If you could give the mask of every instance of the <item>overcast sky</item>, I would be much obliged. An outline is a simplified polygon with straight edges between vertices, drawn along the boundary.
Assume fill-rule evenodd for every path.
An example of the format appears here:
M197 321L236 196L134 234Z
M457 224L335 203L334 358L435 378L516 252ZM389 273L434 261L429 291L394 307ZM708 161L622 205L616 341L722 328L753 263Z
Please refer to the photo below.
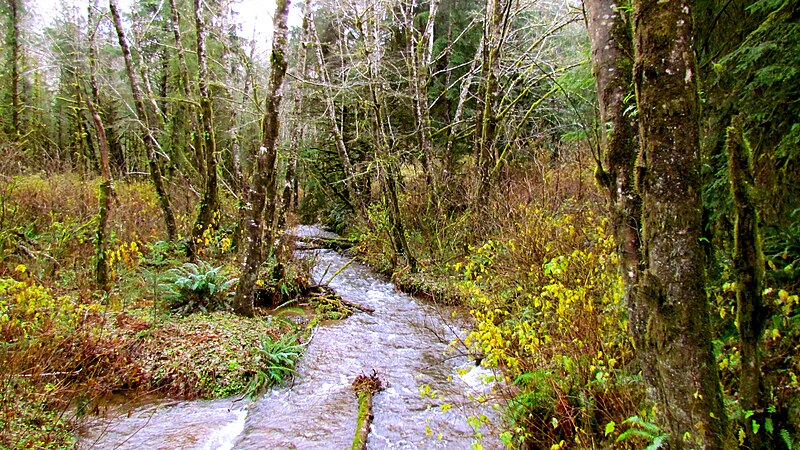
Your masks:
M268 43L272 33L272 17L275 7L275 0L236 0L233 9L240 14L235 19L241 23L241 37L249 39L254 38L254 30L259 51L269 51ZM74 5L84 13L87 2L83 0L31 0L31 14L45 25L62 9L64 4ZM290 12L289 23L290 28L294 26L300 26L301 20L301 14L296 5L292 5ZM121 11L125 12L130 11L133 0L117 0ZM101 0L97 3L107 8L107 1ZM164 7L168 7L167 0L163 0Z

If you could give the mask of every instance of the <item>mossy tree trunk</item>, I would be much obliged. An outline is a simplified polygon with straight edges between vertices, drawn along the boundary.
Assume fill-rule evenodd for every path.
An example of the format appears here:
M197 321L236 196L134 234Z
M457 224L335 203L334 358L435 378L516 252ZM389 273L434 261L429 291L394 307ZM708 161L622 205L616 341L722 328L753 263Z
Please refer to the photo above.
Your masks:
M198 82L200 94L200 109L203 141L202 150L202 157L205 169L205 186L198 213L192 232L192 239L188 248L189 256L195 257L198 245L202 241L205 231L214 227L214 217L219 207L218 194L218 185L216 154L216 142L213 124L213 114L212 103L209 91L208 73L205 41L206 35L205 24L202 13L200 0L193 0L196 29L198 65Z
M300 142L305 125L303 115L304 101L303 86L302 81L297 81L293 95L293 107L294 124L290 134L289 162L287 160L278 223L278 227L285 226L287 212L291 210L296 201L297 195L297 160ZM301 45L299 49L299 59L297 77L303 79L307 76L308 62L308 55L311 43L311 35L309 22L311 18L311 2L307 1L304 7L304 13L302 26Z
M99 188L97 224L95 246L95 255L96 259L95 272L96 287L108 291L110 283L109 269L106 254L106 230L113 191L109 161L109 148L104 126L101 117L90 99L86 97L86 103L91 115L97 135L101 161L100 165L102 181Z
M608 192L612 214L612 225L617 246L628 305L632 305L629 290L638 283L641 262L640 239L641 198L636 190L634 179L634 171L639 148L636 138L636 119L625 113L626 107L625 101L631 90L633 59L633 44L630 25L624 14L620 0L592 0L584 2L592 53L592 68L597 87L600 115L601 144L603 155L596 173L600 183Z
M98 201L98 210L95 249L96 262L95 267L95 280L97 289L109 290L111 281L106 253L106 230L113 192L110 164L110 153L108 141L104 125L96 106L99 102L99 91L96 74L97 70L97 52L95 32L90 32L89 37L89 78L91 93L91 99L87 97L85 101L93 122L97 135L100 160L100 172L102 180L99 190ZM92 0L88 8L89 30L96 30L95 11L97 7L95 1Z
M273 248L274 230L274 219L276 203L276 174L277 142L279 134L279 109L282 97L281 91L287 68L286 54L288 29L287 24L289 0L278 0L274 18L274 29L271 60L271 70L268 94L262 132L262 145L256 157L255 171L247 197L248 216L245 222L245 251L242 266L242 271L233 304L234 311L241 315L250 316L254 315L254 292L259 270L265 256Z
M173 241L177 240L177 228L170 200L165 188L158 159L159 145L150 126L143 96L135 71L132 56L122 24L118 7L115 0L109 0L109 6L111 15L125 63L127 77L132 91L136 113L145 134L144 141L150 174L163 215L169 240Z
M10 134L13 141L18 141L22 135L20 113L21 109L20 88L20 26L21 0L8 0L10 33L8 35L8 42L10 49L10 74L11 106L11 125Z
M739 396L742 410L755 412L751 419L761 421L764 414L764 388L761 373L760 344L768 311L763 302L762 294L764 283L764 259L758 223L751 149L743 134L741 116L735 116L727 132L728 168L735 214L733 269L736 282L737 312L737 320L741 349L741 366ZM760 435L753 430L752 421L748 421L745 427L750 449L764 448L764 443Z
M373 38L380 35L377 28L379 21L377 17L373 17L359 24L361 33L364 38L364 51L368 66L369 77L371 81L369 85L370 105L373 113L370 123L372 129L377 162L382 179L383 194L387 204L387 217L389 225L389 232L396 256L405 259L412 272L416 271L417 263L405 236L405 229L399 203L398 188L401 176L397 154L392 154L391 150L396 147L395 140L387 117L384 81L381 77L380 71L378 42ZM372 13L377 14L373 9Z
M454 166L455 158L453 154L457 136L462 130L461 120L464 114L464 110L469 98L470 89L474 76L478 69L478 65L480 62L480 56L483 52L484 41L481 40L477 48L469 69L462 83L459 98L453 118L448 130L447 140L443 157L443 169L442 184L445 185L450 182Z
M435 162L433 149L428 85L431 78L435 22L440 0L430 0L427 20L423 33L419 32L413 21L417 6L415 1L411 2L407 16L408 24L407 24L409 48L409 64L411 79L414 90L413 103L417 124L416 124L426 177L427 191L432 202L438 200L437 178L434 172Z
M176 108L176 114L184 114L189 117L191 124L191 129L189 130L191 137L188 141L192 151L191 153L193 160L196 164L197 170L202 174L205 170L205 165L203 155L203 143L198 120L194 105L191 101L193 96L191 90L182 34L180 27L180 14L176 4L176 0L169 0L170 8L170 23L172 32L175 42L175 47L178 64L178 79L185 102L181 102ZM178 132L187 130L177 130Z
M708 302L705 290L704 253L701 247L701 184L699 150L698 101L691 7L690 1L639 0L634 2L634 38L636 50L634 76L639 112L642 171L637 182L642 199L642 244L643 266L640 280L632 295L633 308L630 320L636 350L652 395L658 406L659 418L670 435L670 448L695 448L720 449L724 447L726 423L716 363L712 352Z

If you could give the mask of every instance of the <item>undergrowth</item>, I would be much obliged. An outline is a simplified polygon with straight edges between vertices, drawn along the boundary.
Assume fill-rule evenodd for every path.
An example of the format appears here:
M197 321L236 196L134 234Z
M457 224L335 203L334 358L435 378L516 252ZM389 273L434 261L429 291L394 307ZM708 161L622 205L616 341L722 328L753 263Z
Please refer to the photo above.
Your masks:
M196 261L186 262L184 244L161 241L165 234L157 199L149 183L133 180L116 184L116 196L109 219L107 252L112 283L109 291L94 290L93 263L97 180L83 180L71 173L44 177L38 175L6 177L0 193L0 412L0 448L71 448L76 444L74 436L83 416L102 413L107 398L148 393L177 398L210 398L254 394L254 382L262 389L285 380L292 373L294 360L269 352L278 348L261 344L275 341L295 350L299 331L292 321L237 317L228 311L228 300L236 281L235 222L231 218L238 217L233 201L220 202L228 209L215 217L215 224L200 236ZM275 254L261 279L262 287L289 296L301 291L308 265L291 257L292 251L288 247ZM181 236L187 236L195 214L192 199L182 194L189 191L172 185L175 210Z
M555 213L535 208L520 207L515 217L517 224L504 241L491 240L473 250L463 263L457 263L454 268L463 274L461 285L476 325L466 340L489 366L502 368L508 385L506 417L510 427L500 437L510 447L529 446L546 448L564 446L590 447L592 442L613 442L618 433L606 431L606 423L620 423L637 410L643 396L635 371L631 372L632 347L627 334L627 321L613 240L608 234L608 222L585 205L576 205L572 212Z

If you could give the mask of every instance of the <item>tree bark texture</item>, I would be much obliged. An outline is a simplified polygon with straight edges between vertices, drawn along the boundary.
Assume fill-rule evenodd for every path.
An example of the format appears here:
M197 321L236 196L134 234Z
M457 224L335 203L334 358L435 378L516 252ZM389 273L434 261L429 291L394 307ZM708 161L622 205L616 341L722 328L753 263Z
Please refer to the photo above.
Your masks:
M639 190L642 196L642 240L643 268L640 281L632 296L634 304L630 319L634 341L644 374L658 407L659 417L670 436L670 448L723 448L726 424L716 364L712 353L708 303L705 288L704 255L700 242L702 228L701 217L698 102L691 8L690 1L637 0L634 4L634 36L636 52L634 74L638 105L643 170L638 179Z
M286 165L278 227L284 227L286 214L292 208L293 200L297 198L298 193L295 187L297 183L297 156L301 136L304 129L303 118L303 88L302 83L298 82L295 88L293 99L294 105L294 125L290 134L289 160ZM306 78L308 65L308 54L311 43L309 19L311 19L311 2L307 1L304 7L304 13L302 27L301 45L299 51L298 78Z
M377 16L368 21L370 25L362 25L361 31L364 38L364 46L371 82L369 86L371 105L373 111L372 124L376 154L376 160L383 169L384 180L383 185L387 206L387 213L389 225L389 231L396 255L406 260L412 272L416 272L417 262L406 239L404 226L397 193L397 187L401 174L397 166L396 155L391 154L393 136L387 125L388 120L384 95L384 88L379 69L379 58L377 37L379 33Z
M759 230L751 149L743 134L741 116L735 116L727 130L728 169L735 215L733 269L736 282L737 320L741 349L741 368L739 394L741 410L754 412L753 420L763 419L764 405L763 397L764 388L761 374L760 345L768 310L763 302L762 294L764 283L764 258ZM764 448L763 435L754 432L750 420L745 426L749 448Z
M455 113L450 127L448 133L446 146L443 165L443 170L444 174L443 181L447 183L453 170L454 157L453 153L453 149L458 133L462 130L461 122L463 115L464 109L468 99L471 85L480 62L480 56L483 52L484 41L481 39L474 56L469 70L463 80Z
M238 314L249 316L254 315L254 291L259 269L264 260L264 243L268 250L272 250L274 235L274 220L276 201L276 175L277 141L279 133L279 109L282 97L281 90L287 67L285 55L287 47L287 20L289 0L278 0L274 18L274 29L272 49L270 81L262 132L262 145L256 157L256 168L251 187L248 194L248 216L245 224L246 232L245 252L242 265L242 272L232 307Z
M205 40L205 24L202 13L201 0L194 0L194 15L196 27L198 67L198 83L200 94L200 109L203 140L202 151L205 169L205 186L197 217L192 232L192 241L188 247L190 256L194 256L198 245L202 240L204 232L210 228L214 228L214 215L218 209L218 185L216 155L216 142L213 123L213 116L212 103L209 91L208 73Z
M426 181L430 198L435 198L438 191L436 177L434 173L434 158L431 127L430 106L428 98L428 84L430 76L434 37L435 18L439 7L440 0L431 0L429 7L429 13L424 31L420 35L413 23L414 11L416 7L416 2L411 3L409 16L410 20L408 27L411 31L410 47L409 51L410 59L411 76L414 88L414 96L413 100L417 122L417 127L426 175Z
M630 25L620 9L621 2L617 0L593 0L584 2L592 53L592 68L597 87L600 116L601 145L603 152L603 167L598 167L597 173L600 184L608 191L612 215L612 223L624 281L626 298L631 306L630 289L638 283L641 262L640 241L641 198L636 190L634 175L636 160L639 151L635 119L625 114L625 100L631 89L633 62L633 45Z
M97 288L105 290L109 288L110 280L105 248L105 238L113 188L110 172L109 157L109 148L104 126L101 117L90 99L86 97L86 103L91 115L97 135L101 159L101 172L102 182L99 188L98 205L98 219L96 232L95 251L96 262L95 267L95 279Z
M115 0L109 0L109 6L113 22L125 63L127 75L133 95L136 113L145 133L144 140L151 180L154 186L164 218L169 240L173 241L177 240L177 229L173 211L164 185L158 160L159 145L152 132L146 110L143 95L136 75L130 50L122 25L118 8Z

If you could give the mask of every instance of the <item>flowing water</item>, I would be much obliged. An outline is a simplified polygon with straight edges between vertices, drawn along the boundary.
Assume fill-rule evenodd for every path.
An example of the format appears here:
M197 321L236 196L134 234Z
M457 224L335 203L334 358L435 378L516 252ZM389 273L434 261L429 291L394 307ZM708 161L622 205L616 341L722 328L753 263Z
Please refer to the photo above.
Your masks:
M367 444L370 449L403 448L469 449L477 441L485 448L503 447L493 436L491 424L479 424L479 416L495 417L489 402L479 403L469 397L489 396L492 386L483 381L490 373L456 351L448 350L448 344L463 333L451 309L437 307L396 291L392 285L366 268L333 251L315 250L314 280L326 282L345 300L375 309L374 313L358 312L347 319L318 327L297 368L297 374L290 386L274 390L253 402L226 400L181 402L148 406L121 417L99 420L87 430L81 441L85 448L230 449L349 449L355 432L358 405L350 384L357 375L377 372L385 388L374 396L374 419ZM297 235L319 235L325 233L314 227L297 227ZM476 438L476 428L483 438Z

